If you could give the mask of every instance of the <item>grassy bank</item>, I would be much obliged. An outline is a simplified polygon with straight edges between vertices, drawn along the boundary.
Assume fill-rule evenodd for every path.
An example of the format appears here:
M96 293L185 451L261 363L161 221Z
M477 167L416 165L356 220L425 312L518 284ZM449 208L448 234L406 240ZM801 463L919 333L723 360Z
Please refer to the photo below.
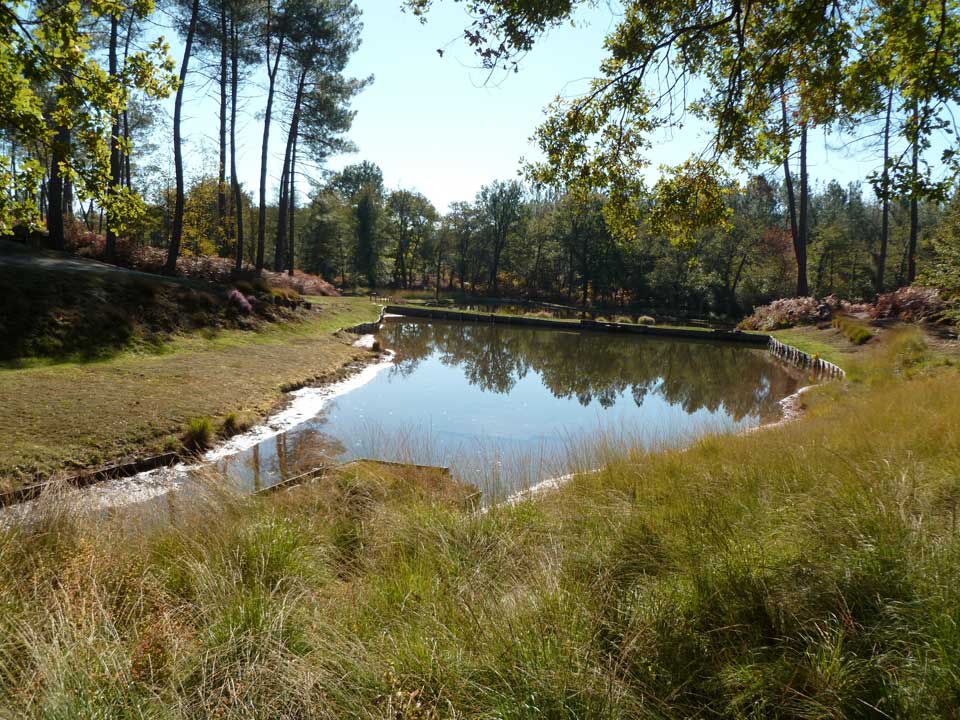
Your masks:
M954 366L933 367L918 335L888 336L851 383L830 385L811 395L807 415L793 424L743 436L706 438L685 452L616 452L602 473L578 478L556 493L474 515L445 495L374 474L349 476L258 498L214 496L172 506L153 526L124 513L109 518L73 518L60 507L36 525L5 530L0 537L0 704L8 714L31 717L277 718L792 717L952 717L960 697L960 538L960 376Z
M316 298L314 311L295 321L264 324L255 330L213 329L178 334L148 350L120 351L103 360L66 362L0 369L0 481L8 487L62 470L93 465L131 454L158 452L167 447L177 447L187 422L198 417L225 418L230 412L252 419L269 411L280 400L283 388L337 375L350 362L367 354L350 345L352 338L334 337L335 330L375 319L377 307L364 298Z

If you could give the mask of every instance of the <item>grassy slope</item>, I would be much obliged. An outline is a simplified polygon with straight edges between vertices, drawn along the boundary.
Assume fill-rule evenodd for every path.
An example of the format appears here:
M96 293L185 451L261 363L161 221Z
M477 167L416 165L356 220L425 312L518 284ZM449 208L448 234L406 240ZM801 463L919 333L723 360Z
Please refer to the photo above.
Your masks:
M299 323L269 324L257 332L236 330L196 332L177 336L153 353L122 352L102 361L61 363L47 366L0 369L0 482L11 484L70 465L86 466L142 450L156 451L193 416L220 416L233 411L267 412L279 399L282 387L334 374L360 353L346 341L332 336L335 329L374 319L376 307L365 299L321 298L322 311Z
M85 521L54 512L41 524L0 534L0 704L31 716L491 718L588 717L951 717L960 693L960 542L960 378L954 366L924 370L925 352L916 337L886 336L854 383L828 385L810 397L808 414L795 423L743 436L706 438L685 452L621 454L600 474L580 477L558 492L479 515L375 477L348 478L257 498L190 501L151 529L123 516Z
M864 348L849 341L840 329L831 327L827 329L821 330L813 326L800 326L774 331L769 334L782 342L793 346L811 355L818 355L824 359L841 367L845 368L856 362L856 358L864 356ZM865 349L869 351L881 343L874 343Z

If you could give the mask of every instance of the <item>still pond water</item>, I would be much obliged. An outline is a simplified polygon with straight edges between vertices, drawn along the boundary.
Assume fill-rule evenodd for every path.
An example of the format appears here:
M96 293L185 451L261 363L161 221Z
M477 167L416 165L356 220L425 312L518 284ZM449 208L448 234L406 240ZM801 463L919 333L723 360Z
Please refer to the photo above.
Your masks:
M509 492L568 470L573 449L579 468L590 461L584 448L602 437L606 442L679 443L707 431L743 429L779 418L779 401L799 388L798 377L762 349L733 345L589 332L573 332L524 327L391 318L380 328L380 342L396 354L370 381L328 401L316 416L243 451L218 459L219 468L246 489L261 489L329 461L361 457L450 466L455 474L489 492Z

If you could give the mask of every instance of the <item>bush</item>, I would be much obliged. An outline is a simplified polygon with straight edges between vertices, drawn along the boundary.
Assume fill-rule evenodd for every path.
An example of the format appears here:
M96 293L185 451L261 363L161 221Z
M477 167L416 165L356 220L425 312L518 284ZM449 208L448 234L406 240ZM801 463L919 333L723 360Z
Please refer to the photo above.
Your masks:
M280 287L270 289L270 293L275 297L284 299L293 302L298 302L302 299L300 293L293 289L294 288Z
M646 325L656 325L656 320L652 317L647 315L643 315L637 317L635 321L637 324Z
M201 417L190 420L185 431L183 441L185 447L191 450L202 450L207 448L211 445L214 435L213 423L209 417Z
M836 297L830 296L821 301L811 297L802 297L781 299L755 309L752 315L743 320L738 327L745 330L767 331L802 325L811 325L828 318L837 305Z
M255 294L257 290L253 283L244 280L240 280L233 283L238 291L245 296Z
M295 270L293 276L286 273L279 273L263 270L263 279L270 287L292 289L303 295L332 296L339 296L338 291L329 283L318 276L305 273L299 270Z
M242 315L249 315L252 311L252 307L249 301L239 289L232 289L228 295L228 302L239 311Z
M841 317L834 319L832 323L834 327L841 330L851 343L858 345L862 345L874 337L874 333L865 325L854 321L848 318Z
M234 412L230 412L224 418L221 427L221 434L225 437L229 437L248 430L252 424L251 418L244 414Z
M872 313L873 318L884 319L897 319L908 322L920 322L934 319L946 309L946 305L938 289L919 286L907 286L879 296Z

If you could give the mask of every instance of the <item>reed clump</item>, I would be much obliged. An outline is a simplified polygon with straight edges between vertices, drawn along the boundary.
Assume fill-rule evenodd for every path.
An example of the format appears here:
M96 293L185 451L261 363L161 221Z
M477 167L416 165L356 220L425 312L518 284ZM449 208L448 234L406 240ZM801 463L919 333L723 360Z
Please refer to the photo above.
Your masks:
M214 424L211 418L207 417L197 417L190 420L185 429L183 435L183 446L189 450L199 451L209 448L212 443L215 436Z
M834 383L806 396L807 414L796 423L742 436L706 436L683 451L620 450L600 472L578 476L558 491L475 513L437 492L370 473L324 480L286 492L246 498L218 490L182 497L153 523L122 512L108 519L55 510L0 531L0 714L28 717L570 717L949 717L960 690L960 534L960 376L953 367L924 368L930 353L913 337L902 337L844 384Z

